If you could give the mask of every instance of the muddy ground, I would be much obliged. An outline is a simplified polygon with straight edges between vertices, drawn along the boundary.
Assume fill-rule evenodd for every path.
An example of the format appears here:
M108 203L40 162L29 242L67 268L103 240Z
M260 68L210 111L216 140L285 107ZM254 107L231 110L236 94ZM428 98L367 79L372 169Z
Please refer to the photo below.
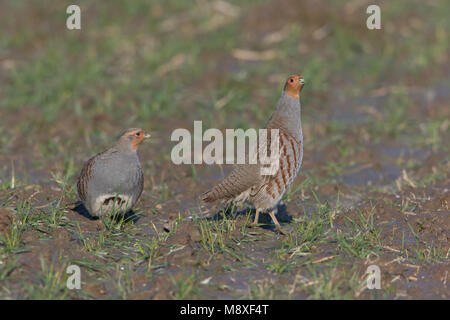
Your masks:
M95 3L79 1L82 12L82 30L70 31L65 28L67 2L1 1L0 9L0 299L449 299L450 178L450 152L449 1L379 1L382 12L382 30L368 30L365 26L367 1L171 1ZM204 128L262 128L270 116L288 74L302 73L307 82L301 97L305 145L302 169L279 207L279 220L288 232L282 236L274 228L268 215L261 216L261 227L250 227L255 210L241 208L224 214L221 205L204 206L197 197L230 172L230 166L172 164L170 134L177 128L193 129L193 120L202 120ZM152 140L141 146L139 153L145 175L144 191L132 215L125 220L90 219L75 209L75 181L85 160L110 146L128 126L150 129ZM66 285L68 265L78 265L81 270L81 290L69 290ZM366 269L373 264L381 270L381 289L368 289Z

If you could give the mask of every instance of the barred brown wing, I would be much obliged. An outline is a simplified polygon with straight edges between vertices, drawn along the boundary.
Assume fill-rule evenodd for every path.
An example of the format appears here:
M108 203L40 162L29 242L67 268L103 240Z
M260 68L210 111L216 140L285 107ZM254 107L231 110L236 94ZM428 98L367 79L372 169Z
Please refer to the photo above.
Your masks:
M81 172L77 182L77 188L78 194L80 198L82 201L86 201L87 197L87 187L89 180L92 176L92 168L95 161L95 156L87 161Z

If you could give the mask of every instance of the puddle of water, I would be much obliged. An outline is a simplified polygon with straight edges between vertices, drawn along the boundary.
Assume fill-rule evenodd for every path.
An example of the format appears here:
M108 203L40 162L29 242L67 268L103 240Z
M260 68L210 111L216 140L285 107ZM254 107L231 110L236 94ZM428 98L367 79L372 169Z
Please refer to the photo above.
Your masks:
M430 153L426 150L419 150L402 146L401 146L380 145L378 148L380 155L380 156L385 157L395 158L404 157L412 157L421 160L426 158L429 154Z
M371 168L364 168L355 172L349 174L345 174L341 177L344 184L353 185L370 185L375 184L382 183L386 181L392 181L398 178L401 174L401 169L395 165L389 166L382 166L380 170L378 170Z
M372 106L379 110L383 108L391 95L391 93L387 93L379 96L361 96L350 99L343 98L339 93L335 93L332 95L336 97L337 103L329 104L332 109L328 119L346 123L353 123L360 124L365 122L372 116L361 110L360 107L366 105ZM432 103L438 101L447 101L450 96L450 86L445 84L434 88L410 89L405 95L413 102L422 107L427 108Z

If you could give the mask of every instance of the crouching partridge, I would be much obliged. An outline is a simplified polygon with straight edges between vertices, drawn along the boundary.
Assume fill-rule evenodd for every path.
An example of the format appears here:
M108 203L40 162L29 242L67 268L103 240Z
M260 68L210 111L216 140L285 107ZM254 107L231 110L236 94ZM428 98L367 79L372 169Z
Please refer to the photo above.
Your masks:
M275 215L277 206L286 190L290 185L298 173L301 166L303 155L303 137L301 123L301 116L300 93L304 85L304 78L300 75L289 76L286 82L282 93L275 110L266 127L268 129L279 129L279 163L278 170L272 175L261 175L261 164L244 164L236 165L232 172L221 182L205 193L200 198L205 202L213 202L217 200L225 200L238 205L243 202L253 204L256 210L254 224L258 223L260 211L268 211L279 232L284 233ZM270 146L269 141L264 147ZM259 144L258 149L263 146Z
M137 149L140 143L145 139L151 137L143 129L133 128L127 130L113 147L103 152L98 154L87 161L81 171L77 184L77 190L79 198L92 216L99 216L113 213L123 214L130 210L135 204L142 193L144 180L143 174L137 153Z

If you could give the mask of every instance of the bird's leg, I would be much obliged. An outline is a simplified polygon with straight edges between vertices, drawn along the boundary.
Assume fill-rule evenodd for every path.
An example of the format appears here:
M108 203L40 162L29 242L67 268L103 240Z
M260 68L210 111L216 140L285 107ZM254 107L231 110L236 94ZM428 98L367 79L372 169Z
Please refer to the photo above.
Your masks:
M280 233L284 235L285 234L282 229L280 224L277 219L275 215L275 211L274 209L269 211L269 214L276 226L276 228L278 231Z
M259 220L259 215L261 210L260 209L256 209L255 217L253 223L255 225L257 225Z

